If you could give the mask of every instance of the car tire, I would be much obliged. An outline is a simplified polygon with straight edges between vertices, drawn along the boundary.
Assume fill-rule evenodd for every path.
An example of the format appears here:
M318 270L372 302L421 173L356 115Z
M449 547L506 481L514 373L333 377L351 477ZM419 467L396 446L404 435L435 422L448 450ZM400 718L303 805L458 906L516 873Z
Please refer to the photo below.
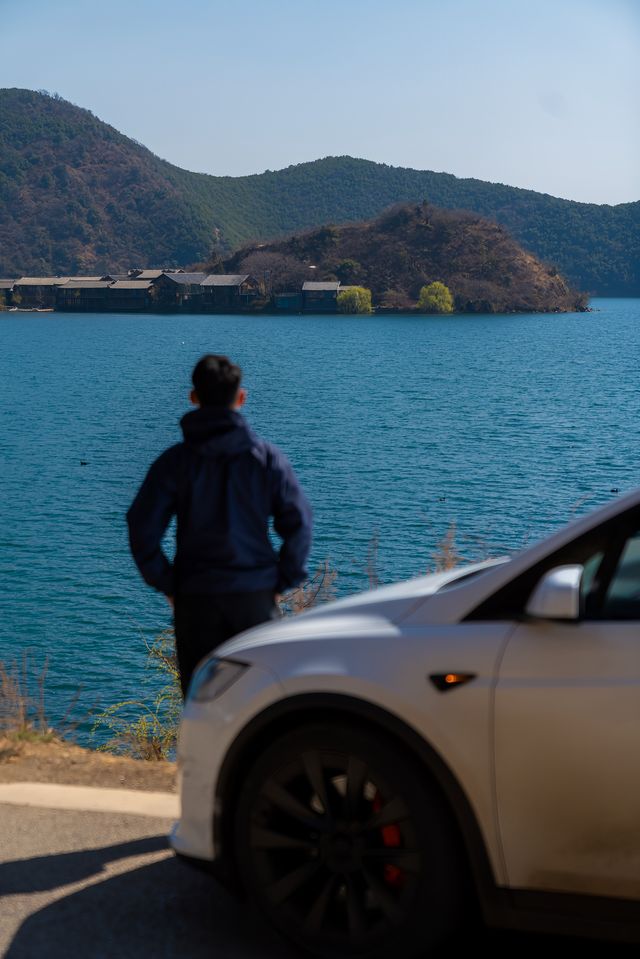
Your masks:
M441 795L424 770L378 730L366 730L327 722L303 727L280 738L264 750L248 774L239 799L235 823L236 860L243 884L250 898L285 937L317 956L366 959L412 959L461 934L469 898L468 872L459 836Z

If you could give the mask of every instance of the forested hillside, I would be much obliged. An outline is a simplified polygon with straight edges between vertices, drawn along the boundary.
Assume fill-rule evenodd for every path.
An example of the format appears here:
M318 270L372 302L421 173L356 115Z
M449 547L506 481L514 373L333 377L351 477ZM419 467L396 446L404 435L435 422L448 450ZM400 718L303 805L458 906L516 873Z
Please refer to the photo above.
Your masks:
M327 158L278 171L237 178L190 173L165 162L86 111L57 98L23 89L0 90L0 276L40 273L71 273L121 270L131 266L179 266L205 259L216 246L228 251L252 239L267 239L330 222L340 223L372 217L396 201L428 201L436 206L469 210L495 219L529 250L564 273L575 286L602 295L640 295L640 202L612 206L577 203L515 188L446 174L391 167L349 157Z

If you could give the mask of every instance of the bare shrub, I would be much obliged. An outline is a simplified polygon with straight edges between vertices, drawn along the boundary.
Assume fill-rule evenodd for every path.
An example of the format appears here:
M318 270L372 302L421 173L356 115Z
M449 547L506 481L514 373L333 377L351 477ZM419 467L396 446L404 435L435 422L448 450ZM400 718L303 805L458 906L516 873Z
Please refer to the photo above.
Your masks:
M49 662L46 658L42 669L37 669L30 650L25 650L20 661L15 660L8 665L0 661L0 732L15 738L55 738L55 733L47 721L45 705L45 688Z
M328 560L320 564L312 577L306 582L289 593L285 598L280 601L280 608L284 615L295 615L305 611L335 598L335 581L337 577L337 573L331 566Z
M380 304L384 309L397 310L407 310L412 309L415 305L414 301L409 298L404 292L393 289L387 289L382 295Z
M375 530L369 542L367 552L366 571L370 590L380 587L379 558L379 532Z
M147 665L158 673L163 684L150 703L139 700L127 700L109 706L95 717L92 733L105 729L111 734L109 740L97 748L101 750L144 760L159 761L170 760L174 754L182 707L182 700L173 629L166 629L153 642L147 644Z
M456 542L456 534L457 530L455 521L451 524L441 540L437 542L436 547L432 554L432 558L434 563L434 572L444 572L455 568L463 561L463 557L458 550Z

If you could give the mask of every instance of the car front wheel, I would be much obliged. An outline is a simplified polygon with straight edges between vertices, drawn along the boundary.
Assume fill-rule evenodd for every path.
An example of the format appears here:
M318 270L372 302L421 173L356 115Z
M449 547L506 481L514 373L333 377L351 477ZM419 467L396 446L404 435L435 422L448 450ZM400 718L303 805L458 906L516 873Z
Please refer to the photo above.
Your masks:
M421 770L390 741L376 733L325 723L306 726L280 738L264 751L251 770L242 790L236 818L236 849L241 878L250 896L283 934L312 953L324 957L354 957L408 959L422 954L459 932L466 895L464 862L458 837L441 796Z

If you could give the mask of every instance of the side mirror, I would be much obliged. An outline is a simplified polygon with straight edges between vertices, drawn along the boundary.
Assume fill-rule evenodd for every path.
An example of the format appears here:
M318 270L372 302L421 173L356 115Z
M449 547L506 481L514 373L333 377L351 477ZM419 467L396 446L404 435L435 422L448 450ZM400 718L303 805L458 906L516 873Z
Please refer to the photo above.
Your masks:
M541 619L558 620L578 620L580 613L580 590L583 571L583 565L568 565L555 568L547 572L537 584L528 601L525 612L529 616Z

